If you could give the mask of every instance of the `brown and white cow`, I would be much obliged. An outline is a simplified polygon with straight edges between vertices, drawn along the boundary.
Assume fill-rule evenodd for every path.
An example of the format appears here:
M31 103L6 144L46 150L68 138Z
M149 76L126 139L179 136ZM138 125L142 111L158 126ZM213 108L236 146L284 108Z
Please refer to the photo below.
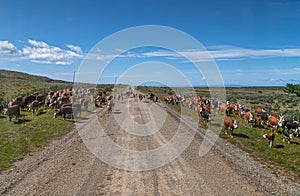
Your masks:
M267 139L268 139L269 143L269 147L272 147L274 142L275 136L275 135L273 132L269 134L264 134L263 137Z
M255 126L257 126L259 128L263 127L263 121L262 120L259 116L255 118Z
M263 111L263 109L259 107L256 109L255 110L256 115L260 115Z
M244 109L240 108L238 111L238 117L241 118L243 117L245 113Z
M142 94L138 94L138 97L141 102L142 100L145 96Z
M225 113L227 109L227 105L223 103L220 103L218 110L218 114L220 112Z
M248 124L252 122L253 120L253 114L249 111L247 112L245 112L244 117L245 122Z
M228 106L227 104L226 113L227 115L232 114L234 114L235 110L237 110L237 108L236 104L229 104Z
M170 103L169 102L169 100L168 96L164 96L163 99L166 104Z
M224 122L224 126L225 134L227 134L227 132L228 128L230 132L229 133L230 137L233 137L233 130L238 127L238 123L237 121L232 119L229 117L225 117Z
M281 127L284 120L283 116L282 116L278 119L277 117L273 116L269 116L268 121L268 125L271 126L277 131L278 126L279 126Z

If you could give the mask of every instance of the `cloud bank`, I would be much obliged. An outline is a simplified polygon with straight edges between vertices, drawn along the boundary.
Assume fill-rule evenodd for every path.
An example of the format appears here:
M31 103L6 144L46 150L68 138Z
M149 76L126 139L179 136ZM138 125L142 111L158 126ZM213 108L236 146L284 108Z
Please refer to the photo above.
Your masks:
M205 62L210 61L213 59L217 61L243 60L248 59L268 58L287 57L300 57L300 48L276 49L252 49L242 48L230 46L226 46L222 45L223 46L215 46L209 47L207 51L203 50L197 50L189 49L178 51L173 51L175 52L164 50L160 50L148 52L140 52L135 54L131 53L127 54L128 53L124 53L119 57L127 57L142 58L159 57L163 57L169 59L181 59L184 57L188 57L193 62Z
M82 50L79 46L71 45L67 45L68 49L64 49L54 46L52 46L46 43L47 42L33 40L29 39L28 42L29 45L27 45L20 50L18 50L16 46L15 46L11 43L7 41L0 41L0 54L3 55L13 55L22 57L29 60L34 63L47 64L67 65L72 64L75 59L82 58L83 56Z

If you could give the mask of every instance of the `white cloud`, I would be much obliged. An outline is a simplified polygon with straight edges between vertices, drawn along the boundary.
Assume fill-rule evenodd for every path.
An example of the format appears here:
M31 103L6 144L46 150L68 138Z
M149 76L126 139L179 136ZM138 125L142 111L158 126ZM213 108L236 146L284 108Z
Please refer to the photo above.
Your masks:
M0 54L9 55L14 55L19 53L18 49L11 43L7 41L0 41Z
M41 41L31 40L29 39L28 41L32 46L37 47L45 48L50 47L47 43Z
M82 57L82 51L80 47L72 45L66 45L72 50L65 50L55 46L51 46L44 42L32 40L28 40L28 41L31 46L26 46L22 49L22 53L25 57L29 58L31 62L44 64L48 64L67 65L72 64L73 60L73 59Z
M74 51L79 54L82 54L83 53L81 48L79 46L71 45L67 45L68 48Z
M208 47L208 50L200 50L190 49L172 52L173 51L166 51L162 50L147 52L125 53L119 56L120 57L129 58L133 57L134 58L145 58L158 57L162 57L170 59L181 59L186 56L190 61L195 62L205 62L213 60L219 61L242 60L246 59L263 58L287 57L300 57L300 48L276 49L251 49L235 47L236 46L219 45L221 46L214 46Z

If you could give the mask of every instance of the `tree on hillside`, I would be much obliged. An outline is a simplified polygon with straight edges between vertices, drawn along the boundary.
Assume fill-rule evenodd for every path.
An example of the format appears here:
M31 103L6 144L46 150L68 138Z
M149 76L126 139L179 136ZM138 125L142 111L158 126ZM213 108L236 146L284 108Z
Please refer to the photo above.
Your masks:
M289 93L296 94L298 98L299 96L300 98L300 84L293 84L287 83L285 88L284 91L284 92Z

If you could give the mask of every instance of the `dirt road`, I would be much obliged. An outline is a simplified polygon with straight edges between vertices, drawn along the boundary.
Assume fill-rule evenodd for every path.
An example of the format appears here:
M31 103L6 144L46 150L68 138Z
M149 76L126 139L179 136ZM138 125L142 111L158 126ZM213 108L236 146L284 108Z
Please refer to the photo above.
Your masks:
M92 115L90 119L85 122L78 122L77 130L70 133L63 139L55 142L41 152L37 152L27 156L24 160L15 163L16 167L12 170L0 174L0 195L296 195L300 193L299 185L282 176L279 176L265 166L255 161L246 153L219 139L213 148L204 156L199 156L199 150L202 140L203 130L199 129L188 146L179 157L174 158L163 152L161 155L171 162L158 168L145 171L131 171L154 167L157 160L165 160L160 157L145 157L145 160L137 160L137 157L120 153L111 154L110 160L117 168L100 160L86 147L85 142L93 139L106 138L116 143L120 147L134 151L147 151L156 149L165 144L175 135L178 129L187 130L191 129L188 119L181 124L176 113L170 111L161 104L156 104L148 100L140 102L137 98L129 98L115 104L112 114L98 112ZM105 131L101 136L97 135L97 123L100 123ZM123 170L126 165L131 170ZM158 128L158 132L150 132ZM101 150L106 150L104 145ZM193 133L188 131L184 134ZM83 142L82 137L86 137ZM95 142L96 147L99 142ZM153 164L149 159L153 159ZM95 138L91 137L95 134Z

